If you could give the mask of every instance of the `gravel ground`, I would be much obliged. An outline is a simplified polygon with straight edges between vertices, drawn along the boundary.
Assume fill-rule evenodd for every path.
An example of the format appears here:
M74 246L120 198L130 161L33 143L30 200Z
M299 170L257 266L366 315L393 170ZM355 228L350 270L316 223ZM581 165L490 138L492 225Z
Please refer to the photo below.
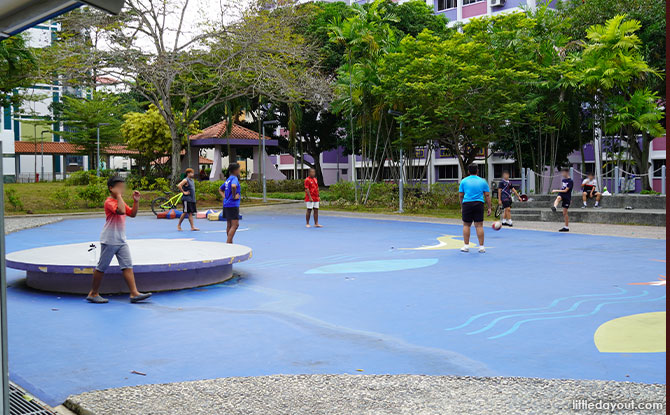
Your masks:
M7 234L18 231L22 230L41 226L52 223L58 222L64 219L63 217L59 216L33 216L29 217L24 216L20 217L5 217L5 234Z
M452 414L592 414L613 413L658 414L665 413L665 385L652 385L621 382L530 379L526 378L491 378L403 375L275 375L245 378L229 378L169 384L128 387L86 393L68 398L66 405L78 414L97 415L224 415L375 414L447 415ZM630 404L632 400L637 404L661 403L663 408L652 410L581 410L572 406L584 403Z

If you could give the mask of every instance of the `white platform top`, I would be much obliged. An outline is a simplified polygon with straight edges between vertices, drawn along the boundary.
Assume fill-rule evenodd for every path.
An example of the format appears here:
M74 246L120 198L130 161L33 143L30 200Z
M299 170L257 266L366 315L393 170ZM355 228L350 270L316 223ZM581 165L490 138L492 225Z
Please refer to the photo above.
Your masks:
M215 242L199 241L191 239L139 239L137 240L128 240L133 264L136 271L153 272L164 270L179 270L197 268L204 268L240 262L251 258L252 249L243 245ZM50 246L19 251L7 254L7 266L12 268L48 272L66 272L70 269L92 267L96 266L100 253L100 241L92 242ZM110 266L119 266L115 257ZM95 250L89 251L91 244L96 246Z

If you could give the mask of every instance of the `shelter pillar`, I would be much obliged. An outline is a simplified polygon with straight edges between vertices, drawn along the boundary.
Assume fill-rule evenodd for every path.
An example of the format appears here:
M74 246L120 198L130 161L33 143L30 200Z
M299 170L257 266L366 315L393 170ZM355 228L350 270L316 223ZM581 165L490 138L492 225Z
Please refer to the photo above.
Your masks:
M221 146L217 144L214 148L214 155L211 173L210 174L210 180L223 180L222 167L222 163Z

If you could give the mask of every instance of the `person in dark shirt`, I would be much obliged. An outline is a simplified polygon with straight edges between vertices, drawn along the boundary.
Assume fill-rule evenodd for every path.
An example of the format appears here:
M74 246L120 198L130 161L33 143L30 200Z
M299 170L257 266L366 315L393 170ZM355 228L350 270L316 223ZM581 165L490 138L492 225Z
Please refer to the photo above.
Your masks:
M504 170L502 175L502 179L498 186L498 203L502 205L503 211L501 222L503 226L508 226L512 228L513 224L511 216L512 194L515 194L520 201L521 199L519 194L512 184L509 179L510 175L508 171Z
M550 192L559 194L555 200L553 205L551 208L553 212L556 212L559 204L561 205L565 224L558 232L569 232L569 223L568 210L570 206L572 193L574 185L573 181L570 177L570 170L564 167L561 171L562 176L561 189L554 189Z

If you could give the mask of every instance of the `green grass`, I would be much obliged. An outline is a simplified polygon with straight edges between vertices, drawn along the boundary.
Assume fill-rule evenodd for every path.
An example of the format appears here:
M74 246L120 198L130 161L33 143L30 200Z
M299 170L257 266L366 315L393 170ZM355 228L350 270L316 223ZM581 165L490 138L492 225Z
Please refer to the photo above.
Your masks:
M64 182L41 182L39 183L17 183L5 184L6 191L4 197L6 215L43 214L100 212L102 207L87 207L87 202L78 196L78 191L87 186L66 186ZM152 190L154 191L141 191L140 210L150 210L152 200L159 196L163 196L163 192ZM220 208L221 202L215 195L207 194L198 194L198 203L201 208L213 207ZM12 191L22 206L19 210L11 204L7 195L7 190ZM253 200L242 200L244 206L259 205L263 203ZM132 190L128 189L124 197L127 203L132 201Z

